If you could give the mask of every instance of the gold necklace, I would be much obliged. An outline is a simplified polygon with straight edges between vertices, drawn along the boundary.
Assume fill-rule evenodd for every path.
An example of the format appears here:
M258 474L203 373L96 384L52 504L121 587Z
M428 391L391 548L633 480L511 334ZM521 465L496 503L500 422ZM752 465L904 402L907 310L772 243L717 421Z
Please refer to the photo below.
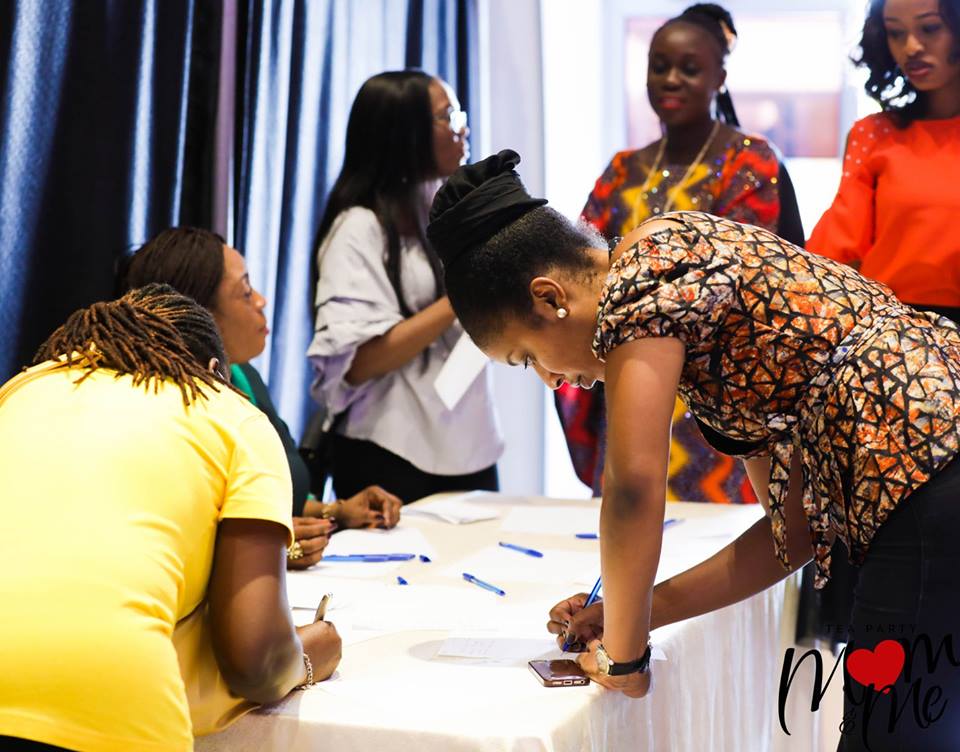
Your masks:
M709 136L695 158L690 164L679 182L671 189L666 189L667 200L662 209L655 209L654 213L667 213L673 204L676 194L688 180L696 168L702 161L713 142L720 127L720 122L716 120ZM667 147L667 136L663 135L659 148L653 165L640 189L640 197L645 200L649 194L651 182L658 172Z

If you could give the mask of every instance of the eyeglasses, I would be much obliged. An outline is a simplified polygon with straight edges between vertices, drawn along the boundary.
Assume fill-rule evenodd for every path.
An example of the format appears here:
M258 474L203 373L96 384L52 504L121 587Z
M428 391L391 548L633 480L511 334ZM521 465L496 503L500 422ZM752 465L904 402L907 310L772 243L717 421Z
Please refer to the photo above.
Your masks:
M464 110L454 109L440 115L435 115L434 119L439 122L447 123L451 131L455 133L461 133L467 126L468 115Z

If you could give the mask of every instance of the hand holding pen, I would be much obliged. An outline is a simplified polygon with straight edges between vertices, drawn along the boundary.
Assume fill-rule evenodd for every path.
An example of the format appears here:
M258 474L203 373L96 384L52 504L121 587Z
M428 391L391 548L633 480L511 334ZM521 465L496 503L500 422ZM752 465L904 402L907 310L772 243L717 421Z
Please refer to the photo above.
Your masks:
M557 635L557 645L565 651L582 652L591 640L600 639L603 633L603 602L599 598L586 605L591 596L586 593L579 593L555 605L550 611L547 629L550 633Z

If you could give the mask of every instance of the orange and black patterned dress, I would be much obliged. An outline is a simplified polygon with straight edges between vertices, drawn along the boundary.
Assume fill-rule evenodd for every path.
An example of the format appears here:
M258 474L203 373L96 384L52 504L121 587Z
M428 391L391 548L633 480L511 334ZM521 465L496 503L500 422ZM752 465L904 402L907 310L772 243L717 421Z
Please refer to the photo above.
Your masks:
M697 210L768 228L791 242L803 245L804 235L792 183L773 146L761 138L730 131L727 143L713 156L689 170L687 165L661 164L663 169L652 175L643 150L618 151L597 181L582 211L582 218L609 239L627 234L645 220L662 213L668 203L676 210ZM732 503L757 501L741 465L712 450L704 441L686 406L679 399L675 406L667 494L670 499ZM575 471L580 479L600 495L606 438L605 405L602 384L588 391L564 384L554 394Z
M777 556L787 566L784 503L792 454L800 451L804 477L803 499L816 561L816 585L821 588L829 576L830 548L826 536L833 530L846 542L852 563L861 564L875 534L899 502L932 477L960 451L960 333L948 319L918 312L897 300L889 289L834 261L808 253L765 230L696 212L666 214L673 226L647 236L612 264L600 303L594 351L601 360L618 345L643 337L676 337L685 343L686 358L678 391L704 429L705 436L721 451L742 456L771 455L770 510Z

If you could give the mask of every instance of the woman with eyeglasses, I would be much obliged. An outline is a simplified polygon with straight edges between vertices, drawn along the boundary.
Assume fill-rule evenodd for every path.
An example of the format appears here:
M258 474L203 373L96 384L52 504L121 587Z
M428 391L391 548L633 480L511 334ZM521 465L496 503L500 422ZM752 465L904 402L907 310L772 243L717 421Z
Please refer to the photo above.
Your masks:
M440 491L498 488L496 463L503 446L494 413L488 371L475 379L452 409L445 406L433 383L462 333L444 289L440 261L424 234L429 207L440 182L454 172L469 156L467 119L450 85L419 70L384 72L366 80L354 100L348 122L343 167L327 201L317 236L316 328L307 354L316 372L311 394L333 417L334 440L333 483L337 496L352 495L370 483L385 486L407 503Z

